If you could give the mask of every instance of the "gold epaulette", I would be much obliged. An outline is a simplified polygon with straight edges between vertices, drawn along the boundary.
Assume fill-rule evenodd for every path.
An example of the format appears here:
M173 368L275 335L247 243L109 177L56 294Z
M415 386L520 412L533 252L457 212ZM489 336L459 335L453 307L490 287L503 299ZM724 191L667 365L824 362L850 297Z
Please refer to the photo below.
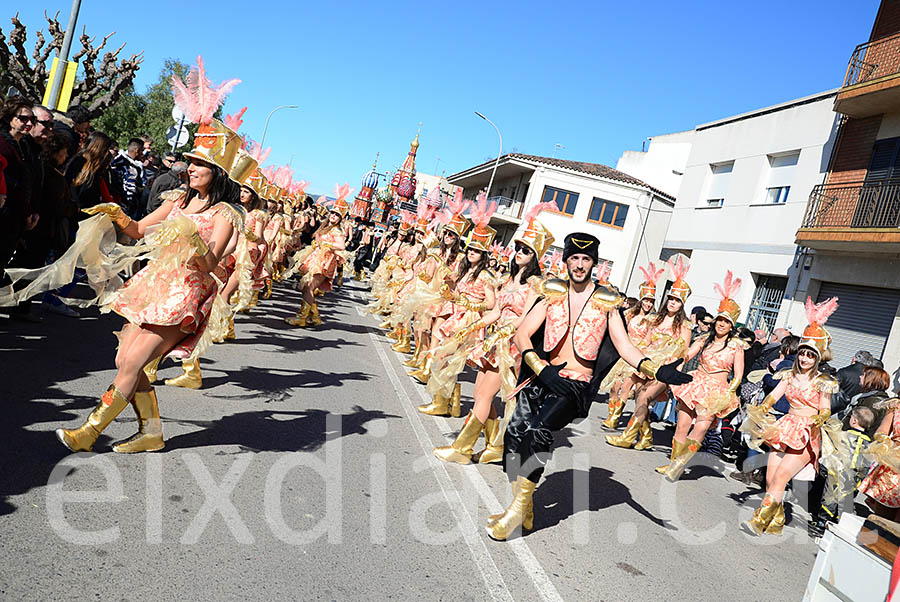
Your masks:
M175 202L186 196L187 192L179 188L163 191L159 196L162 202L169 201Z
M792 369L788 368L789 369L783 369L778 371L774 373L773 378L777 380L782 380L786 378L790 378L792 375Z
M611 310L621 306L625 302L625 297L620 293L616 287L610 284L599 284L591 296L591 301L594 306L607 310Z
M242 214L231 204L227 202L218 203L218 212L230 222L235 229L243 230L244 219Z
M739 338L735 337L729 341L728 346L733 349L739 349L743 351L749 348L749 344Z
M840 389L839 382L831 376L823 374L819 374L813 381L813 385L816 391L830 394L834 394L838 393Z
M548 278L550 279L543 280L540 285L540 295L552 302L565 298L568 292L568 283L563 280L555 278Z
M488 285L496 287L496 278L492 272L488 269L483 269L479 274L478 279Z

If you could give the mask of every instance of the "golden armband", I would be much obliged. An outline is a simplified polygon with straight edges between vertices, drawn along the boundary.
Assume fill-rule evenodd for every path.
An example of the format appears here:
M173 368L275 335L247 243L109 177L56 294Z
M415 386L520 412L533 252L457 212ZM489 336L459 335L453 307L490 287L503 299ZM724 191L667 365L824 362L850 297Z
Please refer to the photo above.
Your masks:
M656 373L659 368L659 366L649 358L645 357L639 362L638 367L638 371L643 375L651 379L656 379Z
M735 375L731 382L729 384L728 391L732 393L736 393L742 381L742 377L739 375Z
M536 376L538 376L548 364L545 360L542 360L534 350L531 349L524 352L522 358L526 365L533 371Z
M190 236L189 241L190 245L194 248L195 254L202 257L206 255L209 250L209 248L198 232L194 231Z
M831 411L828 409L824 410L820 410L820 412L813 417L813 422L815 426L820 428L827 422L831 415Z

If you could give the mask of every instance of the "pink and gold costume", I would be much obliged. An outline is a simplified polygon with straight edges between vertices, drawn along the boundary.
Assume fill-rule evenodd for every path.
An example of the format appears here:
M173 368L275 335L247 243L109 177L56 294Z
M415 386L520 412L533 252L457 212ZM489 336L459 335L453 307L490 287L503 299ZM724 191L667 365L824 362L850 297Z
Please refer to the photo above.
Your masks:
M518 279L507 276L497 292L496 301L496 306L500 308L500 316L494 324L494 328L500 328L515 323L528 308L525 307L530 292L539 292L541 278L537 276L530 277L523 285ZM498 368L498 363L496 355L497 347L484 350L484 329L481 329L473 349L468 356L469 363L476 367L488 366L494 368ZM508 352L511 357L511 365L518 365L521 353L512 341L512 334L508 339Z
M737 355L744 353L745 346L740 340L733 338L723 348L713 341L701 354L699 367L691 373L693 381L688 384L672 387L673 395L694 411L699 415L725 417L739 407L740 401L736 394L729 390L728 374L732 369ZM715 378L717 374L724 374L725 378Z
M312 251L300 265L300 270L305 274L304 279L310 278L316 275L321 275L325 277L324 281L319 287L324 293L332 290L332 281L342 260L333 245L344 245L344 233L336 227L323 234L316 235Z
M896 399L892 401L893 416L887 441L877 441L869 446L869 452L875 452L876 445L882 448L883 454L873 454L878 463L860 485L860 490L880 504L892 508L900 508L900 473L897 469L900 462L898 458L900 451L900 400Z
M446 301L438 311L437 316L446 318L439 330L431 335L436 336L441 340L448 337L470 325L480 318L481 314L453 301ZM485 301L487 288L495 286L494 276L487 270L482 270L474 281L468 278L457 283L456 290L457 294L465 297L470 303L479 304Z

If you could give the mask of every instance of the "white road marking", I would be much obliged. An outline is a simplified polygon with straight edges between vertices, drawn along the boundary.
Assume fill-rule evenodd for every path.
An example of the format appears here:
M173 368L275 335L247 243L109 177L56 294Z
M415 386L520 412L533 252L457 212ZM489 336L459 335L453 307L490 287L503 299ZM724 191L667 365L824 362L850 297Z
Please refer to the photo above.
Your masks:
M456 518L475 562L494 600L513 600L483 538L481 528L475 529L475 521L463 503L451 480L445 463L433 457L432 451L435 446L425 429L422 415L415 409L398 376L395 368L384 349L385 345L372 329L368 327L368 333L396 392L423 451L429 459L448 505ZM512 549L526 574L532 579L535 588L544 602L563 602L563 599L525 541L520 537L506 542ZM503 511L504 507L479 472L466 466L463 472L485 505L493 512ZM454 427L447 418L437 418L443 432L455 431ZM417 386L419 397L426 403L431 402L424 389ZM359 315L369 315L362 307L356 307ZM364 296L358 291L354 291L355 296L364 301ZM446 444L452 442L453 438L445 437Z

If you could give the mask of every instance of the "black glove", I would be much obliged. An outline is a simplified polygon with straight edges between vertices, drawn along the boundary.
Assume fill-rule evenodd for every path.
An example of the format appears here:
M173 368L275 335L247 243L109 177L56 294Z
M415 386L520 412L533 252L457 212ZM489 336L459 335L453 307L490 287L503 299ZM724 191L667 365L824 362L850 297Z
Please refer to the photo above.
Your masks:
M566 361L562 364L558 365L548 365L541 370L540 374L537 375L538 380L550 391L555 394L562 396L573 396L577 394L578 389L573 382L559 375L559 372L566 366Z
M681 385L689 383L693 380L692 376L678 370L678 366L685 360L679 359L675 361L661 366L656 370L656 381L670 385Z

